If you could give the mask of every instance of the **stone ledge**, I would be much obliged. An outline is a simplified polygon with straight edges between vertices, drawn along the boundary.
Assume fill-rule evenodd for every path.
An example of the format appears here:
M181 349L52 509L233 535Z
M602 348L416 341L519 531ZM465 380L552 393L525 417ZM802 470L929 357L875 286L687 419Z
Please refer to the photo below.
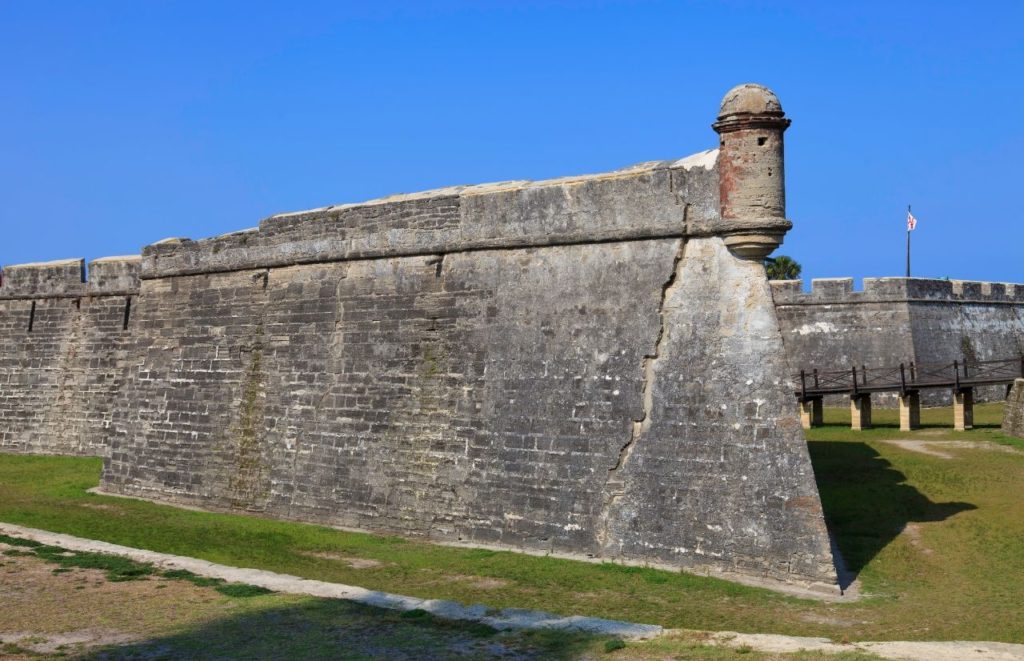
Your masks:
M142 279L315 263L453 253L480 250L524 248L707 235L737 229L720 227L718 200L717 150L708 150L683 159L647 162L608 173L536 181L512 181L470 186L458 186L271 216L256 228L195 241L183 238L166 240L143 249Z

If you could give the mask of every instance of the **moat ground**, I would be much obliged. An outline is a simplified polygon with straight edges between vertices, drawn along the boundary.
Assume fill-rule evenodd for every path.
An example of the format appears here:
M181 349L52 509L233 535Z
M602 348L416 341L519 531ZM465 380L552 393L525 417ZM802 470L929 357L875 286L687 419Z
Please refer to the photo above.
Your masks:
M0 657L9 661L35 659L403 659L568 659L606 657L621 659L679 658L690 659L776 659L794 660L878 658L855 652L827 656L819 653L764 654L747 647L715 646L707 635L679 631L650 643L628 645L617 639L574 633L538 631L502 633L482 625L439 620L421 611L398 613L337 600L274 594L246 585L222 584L182 572L151 570L121 558L82 553L74 554L54 547L32 548L17 538L5 537L0 542L0 592L5 606L0 614ZM55 562L51 555L73 559L89 556L82 567Z
M875 411L877 429L858 433L847 430L848 411L826 409L826 426L807 433L825 511L850 570L858 575L864 597L852 603L824 603L798 599L713 579L648 569L584 563L492 551L447 548L394 538L342 532L327 528L248 517L198 512L86 493L98 483L99 460L0 455L0 521L239 566L247 566L409 595L659 624L671 628L779 633L847 640L967 640L1024 642L1024 501L1024 442L999 435L1000 404L977 407L975 430L952 432L950 409L925 410L922 431L899 433L894 411ZM437 650L435 655L571 656L603 653L607 640L561 634L501 636L432 620L412 622L398 615L337 602L280 595L232 596L162 577L98 587L81 567L54 575L32 564L43 561L18 554L0 557L4 604L15 593L30 596L17 608L0 608L0 636L32 630L41 636L96 628L127 635L122 648L146 654L138 640L188 647L206 639L242 645L254 630L271 651L279 637L299 636L305 645L331 645L353 657L395 643L394 657L416 648ZM695 640L660 640L629 645L613 654L641 657L731 655L736 651L703 647ZM33 591L15 577L24 572L51 580ZM90 588L125 591L97 599L87 597ZM128 618L101 614L100 602ZM182 599L146 597L145 590ZM44 613L46 618L26 618L26 613Z

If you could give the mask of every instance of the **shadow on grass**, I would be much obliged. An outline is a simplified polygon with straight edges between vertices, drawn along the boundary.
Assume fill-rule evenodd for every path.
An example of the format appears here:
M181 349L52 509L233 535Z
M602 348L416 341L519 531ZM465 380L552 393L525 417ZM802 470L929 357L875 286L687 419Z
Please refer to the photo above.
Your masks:
M898 536L908 523L942 521L960 512L976 509L975 505L964 502L934 503L906 481L906 477L866 443L812 441L808 444L826 519L840 551L847 575L841 579L844 589L875 556Z
M600 640L587 634L553 631L529 631L506 637L482 623L444 621L420 610L400 612L379 609L341 600L311 598L298 604L251 609L237 615L216 620L181 633L130 644L110 646L83 657L90 660L171 659L427 659L472 658L563 659L575 658Z

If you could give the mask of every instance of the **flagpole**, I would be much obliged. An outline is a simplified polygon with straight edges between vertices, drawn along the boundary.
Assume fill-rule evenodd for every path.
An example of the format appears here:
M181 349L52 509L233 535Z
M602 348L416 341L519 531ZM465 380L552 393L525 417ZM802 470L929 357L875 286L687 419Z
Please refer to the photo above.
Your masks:
M906 277L911 278L911 257L910 253L911 245L911 237L910 235L911 231L908 223L907 230L906 255ZM911 212L911 205L908 204L907 211L908 219Z

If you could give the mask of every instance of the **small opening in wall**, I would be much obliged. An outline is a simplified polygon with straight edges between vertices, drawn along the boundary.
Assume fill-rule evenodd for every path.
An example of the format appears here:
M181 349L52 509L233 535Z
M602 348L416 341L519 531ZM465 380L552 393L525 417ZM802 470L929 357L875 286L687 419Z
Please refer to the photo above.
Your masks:
M81 299L74 299L74 304L76 308L76 310L80 311L81 309Z
M126 297L125 301L125 305L123 319L123 324L122 329L127 330L128 328L131 310L131 297Z
M30 317L28 327L28 332L32 332L34 327L34 321L36 310L36 302L32 300L30 312Z
M433 265L435 268L435 277L440 278L442 274L443 266L445 255L441 254L430 258L426 260L426 265Z
M767 138L763 136L762 137L758 137L757 142L758 146L763 146L766 144Z

